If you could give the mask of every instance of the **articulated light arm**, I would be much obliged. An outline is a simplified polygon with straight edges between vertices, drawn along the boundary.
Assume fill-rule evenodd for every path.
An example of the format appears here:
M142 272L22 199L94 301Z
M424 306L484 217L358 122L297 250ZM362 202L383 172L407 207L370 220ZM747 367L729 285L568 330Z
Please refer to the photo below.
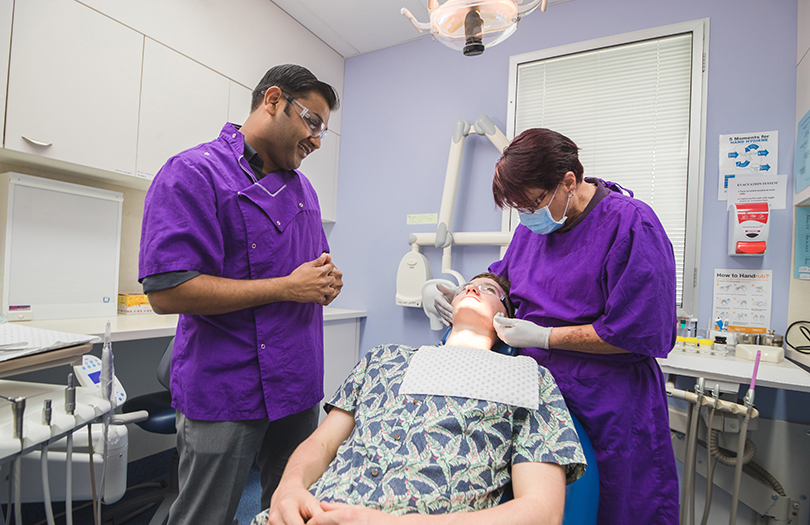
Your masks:
M509 144L509 141L503 133L497 127L487 115L482 114L475 123L475 131L476 133L485 135L501 153Z

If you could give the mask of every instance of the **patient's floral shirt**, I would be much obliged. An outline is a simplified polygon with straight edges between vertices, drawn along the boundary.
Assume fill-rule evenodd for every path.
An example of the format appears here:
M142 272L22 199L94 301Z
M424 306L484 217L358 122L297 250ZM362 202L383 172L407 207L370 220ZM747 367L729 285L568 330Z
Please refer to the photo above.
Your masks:
M540 405L536 411L490 401L448 396L399 394L399 389L415 348L397 345L384 345L370 350L327 404L354 413L355 428L323 475L310 489L317 499L362 505L394 514L418 513L429 514L472 511L494 506L510 496L510 465L523 462L547 462L565 466L567 484L577 479L584 473L585 458L564 400L549 371L539 365ZM253 521L254 525L266 523L266 510Z

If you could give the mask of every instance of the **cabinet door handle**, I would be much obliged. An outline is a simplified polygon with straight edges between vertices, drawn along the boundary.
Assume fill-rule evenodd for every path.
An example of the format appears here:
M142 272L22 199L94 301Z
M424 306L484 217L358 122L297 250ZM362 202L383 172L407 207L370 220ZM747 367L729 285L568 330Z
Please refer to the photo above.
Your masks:
M48 147L52 145L52 143L39 141L29 138L25 136L21 136L23 139L32 144L38 146L44 147Z

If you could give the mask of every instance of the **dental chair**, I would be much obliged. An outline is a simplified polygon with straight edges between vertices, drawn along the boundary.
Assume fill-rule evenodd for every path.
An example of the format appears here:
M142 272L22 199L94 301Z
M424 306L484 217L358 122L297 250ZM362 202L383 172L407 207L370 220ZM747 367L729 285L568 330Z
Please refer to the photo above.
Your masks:
M103 520L106 524L111 521L117 525L123 523L155 506L160 505L150 521L150 525L161 525L167 520L169 508L178 495L178 475L179 455L175 448L171 462L169 481L159 484L151 483L130 487L123 500L104 510ZM145 431L162 434L176 434L175 419L175 411L171 404L172 399L170 389L170 369L174 338L171 338L157 368L157 379L166 390L138 396L125 402L121 408L124 413L145 410L150 415L145 421L135 423ZM131 498L130 493L142 492ZM145 491L149 488L158 488L158 490Z
M587 463L586 473L580 478L566 487L565 506L563 521L563 525L596 525L597 517L599 501L599 484L598 469L595 454L591 443L581 424L575 416L571 414L572 419L580 440Z

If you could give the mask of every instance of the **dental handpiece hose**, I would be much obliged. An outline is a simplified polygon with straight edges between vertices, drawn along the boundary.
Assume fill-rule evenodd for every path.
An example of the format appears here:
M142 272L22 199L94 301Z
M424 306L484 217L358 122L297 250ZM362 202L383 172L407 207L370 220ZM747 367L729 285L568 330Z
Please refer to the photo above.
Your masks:
M98 523L102 523L101 516L101 503L104 497L104 493L107 463L109 425L113 408L113 388L114 366L112 349L111 344L111 328L110 321L107 321L102 352L102 356L101 387L102 397L110 403L110 412L104 415L103 424L103 459L98 501Z
M73 442L73 433L71 430L66 437L66 496L65 505L66 525L73 525L72 490L72 464ZM73 373L70 373L67 380L68 384L65 390L65 412L69 415L74 415L76 403L75 377Z
M683 496L688 499L687 514L689 521L689 525L694 525L695 519L695 468L697 445L697 436L705 382L704 378L698 378L698 382L695 386L695 390L697 395L697 399L690 423L690 430L687 451L687 455L688 477L686 481L687 485L687 491Z
M24 450L23 432L24 414L26 405L26 401L24 397L19 397L13 398L0 395L0 399L4 399L12 403L12 409L14 414L13 429L14 438L19 439L21 450ZM13 471L14 486L13 489L14 496L15 524L20 525L22 521L21 512L21 484L20 480L21 472L21 455L14 460ZM10 515L10 509L7 514Z
M757 352L751 383L748 391L745 396L744 400L747 410L740 429L737 452L737 463L735 467L735 473L731 506L729 525L735 525L738 505L743 463L742 457L745 445L747 430L753 408L755 393L755 384L761 357L761 350Z
M44 504L46 515L46 521L48 525L55 525L50 492L50 488L48 470L48 443L47 441L42 445L41 462L41 474L43 485L43 492ZM50 427L52 416L52 401L49 399L45 399L42 414L42 425Z

